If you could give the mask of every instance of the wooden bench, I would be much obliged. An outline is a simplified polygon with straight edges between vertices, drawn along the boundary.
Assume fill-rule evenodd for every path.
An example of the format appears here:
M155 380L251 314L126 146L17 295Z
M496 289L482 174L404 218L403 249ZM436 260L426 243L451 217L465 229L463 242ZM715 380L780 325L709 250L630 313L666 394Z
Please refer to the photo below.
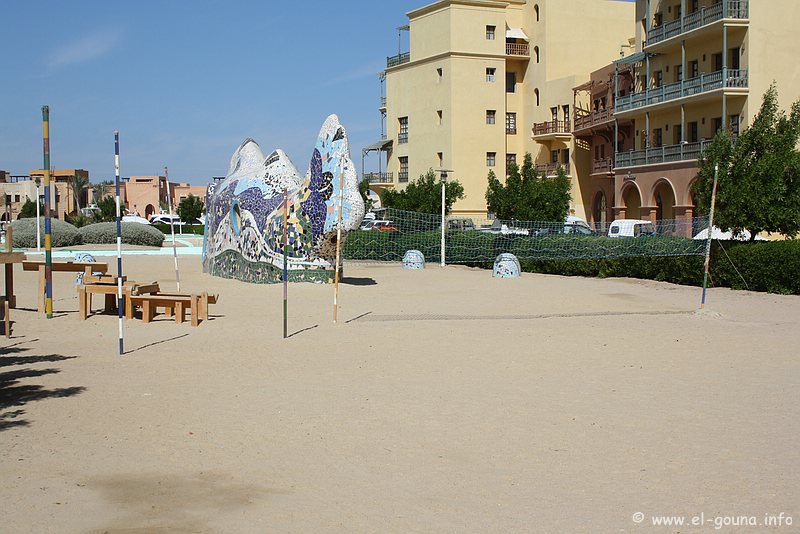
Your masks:
M143 322L148 323L152 321L158 309L162 308L167 316L175 315L175 321L178 325L184 322L186 311L190 312L192 326L198 326L200 321L208 319L208 304L215 304L218 300L218 295L210 295L205 292L200 294L168 294L156 293L148 295L131 295L128 300L130 304L126 309L126 316L132 319L135 308L141 307Z
M84 283L77 287L79 303L79 318L84 321L91 313L92 307L92 295L96 294L105 296L104 312L109 313L115 312L117 306L118 290L116 283L116 278L108 275L102 275L102 277L94 276L84 276L84 282L101 280L106 283ZM159 284L155 282L141 284L129 281L124 277L122 291L126 318L132 318L132 305L129 297L134 296L156 293L160 290Z
M84 262L62 261L52 261L52 272L84 272L84 276L92 276L92 272L106 273L108 269L108 264L101 262ZM39 313L45 313L45 286L46 282L45 271L45 260L26 260L22 262L24 271L39 271L39 288L38 309Z

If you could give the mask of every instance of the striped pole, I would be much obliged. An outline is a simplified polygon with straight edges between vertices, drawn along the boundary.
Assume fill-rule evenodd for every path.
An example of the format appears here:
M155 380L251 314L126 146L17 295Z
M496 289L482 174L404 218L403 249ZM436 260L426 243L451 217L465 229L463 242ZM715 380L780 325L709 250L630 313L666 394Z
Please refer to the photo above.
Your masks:
M115 187L117 242L117 286L119 330L119 354L123 356L124 350L123 333L123 319L122 266L122 248L121 225L120 179L119 131L114 131L115 143Z
M43 125L43 163L45 206L45 305L46 317L50 320L53 316L52 270L52 243L51 220L51 191L50 180L51 176L50 155L49 116L49 106L46 105L42 107Z
M177 291L180 292L180 282L176 247L176 243L172 213L172 202L168 172L168 168L164 166L167 189L168 203L168 208L170 216L170 226L172 238L173 255L177 287Z
M339 278L341 251L341 235L343 200L344 178L343 165L340 176L339 207L338 211L337 234L335 262L335 275L334 284L335 288L334 301L333 322L337 324L339 287Z
M710 266L710 258L713 230L713 225L718 179L718 164L715 164L714 177L712 191L711 204L709 218L708 238L707 242L704 272L702 295L700 310L704 309L706 300L707 284Z
M287 231L288 221L288 190L284 188L284 213L283 236L283 336L285 340L288 336L288 263L287 259L288 239Z

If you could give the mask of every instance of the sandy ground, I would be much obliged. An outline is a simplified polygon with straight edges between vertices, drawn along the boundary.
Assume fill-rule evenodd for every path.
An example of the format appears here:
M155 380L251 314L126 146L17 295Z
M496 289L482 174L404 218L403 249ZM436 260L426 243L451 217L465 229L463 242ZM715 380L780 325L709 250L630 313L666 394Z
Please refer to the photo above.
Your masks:
M98 314L79 322L72 274L55 274L56 317L49 321L35 314L36 273L16 272L18 303L11 340L0 338L0 526L3 533L276 532L710 532L714 527L652 527L651 515L757 516L785 512L795 526L769 529L723 527L724 532L794 531L800 527L800 410L797 405L800 388L800 298L714 289L706 313L696 314L699 290L653 282L526 275L519 280L493 280L489 272L459 267L410 272L396 266L349 265L341 294L340 324L332 324L332 286L290 286L290 340L281 340L281 286L253 286L202 275L198 258L180 258L183 290L219 292L210 320L195 328L160 317L154 324L126 323L126 356L117 356L117 318ZM130 257L124 265L131 279L160 281L164 290L175 290L171 257ZM631 520L636 511L645 515L642 525Z

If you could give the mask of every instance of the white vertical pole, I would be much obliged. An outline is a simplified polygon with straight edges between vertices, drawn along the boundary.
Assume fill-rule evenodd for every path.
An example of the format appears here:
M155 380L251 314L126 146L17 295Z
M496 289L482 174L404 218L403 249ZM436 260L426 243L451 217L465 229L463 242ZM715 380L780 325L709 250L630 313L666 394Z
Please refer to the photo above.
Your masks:
M41 240L40 217L40 192L38 182L36 188L36 220L37 242L37 253L41 253Z
M335 263L335 278L334 282L335 288L334 299L333 322L337 324L338 314L339 277L339 267L341 259L341 236L343 201L344 180L343 163L340 175L339 207L338 212L337 235Z
M115 130L115 184L116 192L115 196L116 204L117 249L117 277L118 317L119 323L118 327L119 335L119 354L123 356L124 350L123 336L124 332L123 319L122 266L122 259L121 246L122 242L121 233L121 214L120 191L120 166L119 143L119 132Z
M180 282L178 265L176 247L176 242L174 228L174 223L172 213L172 203L169 179L168 174L168 168L164 166L167 190L168 204L168 208L170 219L170 225L172 241L174 264L176 279L177 291L180 292Z
M441 176L441 236L440 267L444 267L446 263L445 250L445 232L446 224L445 211L446 173L442 171Z

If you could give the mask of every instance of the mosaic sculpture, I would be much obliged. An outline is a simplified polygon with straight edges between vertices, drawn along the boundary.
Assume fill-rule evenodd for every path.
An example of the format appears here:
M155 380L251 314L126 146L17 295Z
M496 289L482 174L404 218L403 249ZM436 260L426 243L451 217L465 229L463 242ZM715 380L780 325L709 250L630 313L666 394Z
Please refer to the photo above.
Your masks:
M495 260L493 270L493 278L517 278L521 276L521 267L517 257L509 253L502 253Z
M418 250L408 250L405 254L403 258L402 263L404 269L420 270L425 268L425 261L424 256L422 252Z
M277 150L265 157L255 140L247 138L232 156L227 175L223 181L209 185L206 201L207 214L203 251L203 270L212 275L257 283L277 283L282 281L283 273L284 191L287 195L287 251L288 277L290 281L332 282L340 206L343 241L347 231L359 228L364 215L364 204L358 189L357 173L350 158L349 145L345 130L335 115L330 115L322 126L305 179L301 178L293 164L282 150Z

